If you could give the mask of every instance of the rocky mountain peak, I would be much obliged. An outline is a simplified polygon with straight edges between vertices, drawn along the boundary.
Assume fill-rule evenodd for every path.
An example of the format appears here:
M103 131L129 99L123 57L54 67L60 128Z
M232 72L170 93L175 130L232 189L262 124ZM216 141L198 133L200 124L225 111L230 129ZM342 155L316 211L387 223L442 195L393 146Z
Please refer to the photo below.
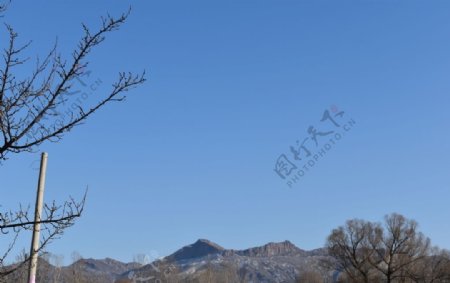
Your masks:
M184 247L167 257L168 260L173 261L187 260L190 259L202 257L208 255L221 253L225 249L217 244L205 239L199 239L194 243L190 245Z
M237 254L245 256L256 257L284 256L290 255L301 254L305 252L294 245L294 244L289 241L277 242L279 243L271 242L263 246L251 248L241 251L237 251Z

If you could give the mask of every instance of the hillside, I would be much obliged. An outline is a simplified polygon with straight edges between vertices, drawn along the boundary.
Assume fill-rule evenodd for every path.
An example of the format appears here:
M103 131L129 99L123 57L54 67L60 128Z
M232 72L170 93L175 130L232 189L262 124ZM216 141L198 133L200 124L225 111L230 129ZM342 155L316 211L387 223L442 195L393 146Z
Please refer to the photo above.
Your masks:
M110 258L102 259L81 259L71 265L59 268L53 266L41 259L38 272L38 282L54 282L63 283L82 282L99 283L158 282L268 282L294 282L300 274L310 271L316 271L328 278L333 275L323 267L323 260L329 260L325 249L321 249L310 251L303 250L288 241L276 243L271 242L265 245L242 250L226 249L215 243L204 239L200 239L194 243L183 247L166 257L143 266L136 263L123 263ZM24 269L11 275L6 281L13 283L22 281L26 273Z

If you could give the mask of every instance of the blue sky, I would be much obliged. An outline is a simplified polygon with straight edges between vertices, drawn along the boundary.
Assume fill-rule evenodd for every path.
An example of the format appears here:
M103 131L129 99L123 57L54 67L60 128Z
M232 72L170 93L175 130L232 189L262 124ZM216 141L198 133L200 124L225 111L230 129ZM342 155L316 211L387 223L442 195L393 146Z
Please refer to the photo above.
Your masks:
M449 207L450 191L450 143L449 126L450 22L448 1L278 1L72 1L14 1L2 21L13 25L23 41L33 39L30 55L46 53L57 36L61 52L68 56L82 34L79 23L84 22L95 29L99 23L99 17L108 13L116 16L132 6L131 16L121 30L110 35L104 43L91 54L91 80L102 81L90 99L106 94L118 71L147 71L147 84L130 92L126 102L108 105L85 124L73 130L59 143L41 145L40 150L50 153L45 199L63 200L69 195L80 197L88 184L90 189L84 216L64 236L49 247L49 251L68 256L75 250L85 257L110 257L129 262L136 253L165 255L200 238L207 238L227 248L239 249L288 239L304 250L322 247L330 230L355 217L378 221L387 213L397 212L418 221L422 231L441 247L450 248ZM306 137L309 125L318 125L323 111L335 104L357 123L353 129L291 189L274 171L275 160L299 139ZM14 208L18 202L33 204L38 172L29 165L40 157L38 153L11 155L0 169L2 208ZM28 250L28 238L23 238L23 244ZM4 29L0 34L5 45Z

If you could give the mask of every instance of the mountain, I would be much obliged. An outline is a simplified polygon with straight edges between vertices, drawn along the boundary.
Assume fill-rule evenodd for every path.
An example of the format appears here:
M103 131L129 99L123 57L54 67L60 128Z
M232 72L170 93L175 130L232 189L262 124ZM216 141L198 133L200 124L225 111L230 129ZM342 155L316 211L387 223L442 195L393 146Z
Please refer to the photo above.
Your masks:
M123 263L119 261L109 258L100 260L94 259L81 259L70 265L64 269L65 273L73 273L71 274L65 274L64 278L68 278L72 275L77 273L78 277L85 278L92 278L94 275L96 279L103 278L111 282L113 281L122 274L130 270L135 269L140 267L141 265L137 263Z
M256 247L236 252L238 255L252 257L269 257L274 256L305 255L305 251L301 250L289 241L285 241L280 243L274 243L272 242L267 244L260 247Z
M223 252L225 249L218 245L208 240L203 239L199 239L194 243L190 245L184 247L167 257L167 261L179 261L188 260L193 258L197 258L213 254L217 254Z
M328 278L332 276L333 271L325 269L323 262L331 260L325 249L319 249L308 252L297 247L289 241L277 242L272 242L262 246L241 250L225 249L219 245L208 240L201 239L184 247L163 259L125 273L118 279L117 283L127 283L140 279L159 280L163 282L246 282L256 283L295 282L299 274L312 271L317 272Z
M154 282L190 282L201 283L205 282L230 283L236 282L261 283L294 283L299 275L308 272L315 272L324 278L332 278L334 272L325 267L324 262L332 262L325 248L308 251L302 250L289 241L277 242L271 242L262 246L240 250L226 249L215 243L205 239L200 239L189 245L185 246L166 257L146 265L141 265L137 263L125 263L109 258L99 260L95 259L81 259L68 266L62 267L56 267L51 265L43 259L39 259L37 282L80 283L109 283ZM23 282L26 275L26 266L8 277L6 282Z
M124 273L133 269L139 268L141 265L137 263L124 263L110 258L102 259L81 259L68 266L60 267L53 266L44 258L40 257L38 261L37 282L49 282L66 283L79 282L100 283L113 282ZM19 282L27 282L26 278L28 273L28 265L25 265L17 271L13 273L6 278L6 282L16 283Z

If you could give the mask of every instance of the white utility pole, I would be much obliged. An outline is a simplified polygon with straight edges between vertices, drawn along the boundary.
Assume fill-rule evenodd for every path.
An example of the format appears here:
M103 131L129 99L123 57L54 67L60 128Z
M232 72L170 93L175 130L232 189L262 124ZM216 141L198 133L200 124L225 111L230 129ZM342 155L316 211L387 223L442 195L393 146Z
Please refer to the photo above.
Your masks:
M31 283L35 283L36 277L38 254L37 252L39 248L40 238L40 225L43 202L45 182L48 154L44 152L41 157L40 172L37 191L37 195L35 209L35 216L34 221L35 221L32 238L32 243L30 253L30 260L28 282Z

